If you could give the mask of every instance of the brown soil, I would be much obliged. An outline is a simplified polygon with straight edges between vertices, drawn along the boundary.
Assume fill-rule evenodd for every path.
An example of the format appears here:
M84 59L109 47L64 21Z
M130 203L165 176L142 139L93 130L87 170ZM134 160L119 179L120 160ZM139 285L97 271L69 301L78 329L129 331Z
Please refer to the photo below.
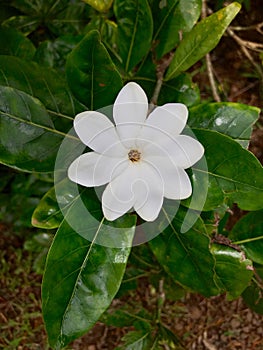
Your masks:
M189 294L175 302L166 302L163 309L163 318L167 326L179 336L183 343L185 349L210 350L263 350L263 316L255 313L245 306L241 299L233 301L227 301L225 296L206 298L196 294ZM49 350L41 313L40 290L41 276L33 272L31 268L33 259L23 248L23 240L13 235L6 234L9 228L1 224L1 233L0 244L1 258L4 268L4 274L1 283L0 306L0 325L2 332L2 339L0 336L0 349L9 350ZM121 343L121 339L128 329L110 327L98 322L90 332L72 343L67 349L74 350L113 350ZM156 295L151 296L150 287L146 280L140 282L140 291L135 300L145 298L142 302L149 308L156 300ZM131 296L122 301L118 301L117 305L134 302Z

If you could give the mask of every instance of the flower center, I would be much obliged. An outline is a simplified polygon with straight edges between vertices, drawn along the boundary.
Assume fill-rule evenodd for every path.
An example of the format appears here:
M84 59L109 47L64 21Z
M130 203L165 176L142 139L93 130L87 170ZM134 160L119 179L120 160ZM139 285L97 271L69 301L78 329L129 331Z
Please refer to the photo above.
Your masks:
M137 150L136 150L133 149L129 151L128 156L129 160L133 162L138 162L141 158L141 153Z

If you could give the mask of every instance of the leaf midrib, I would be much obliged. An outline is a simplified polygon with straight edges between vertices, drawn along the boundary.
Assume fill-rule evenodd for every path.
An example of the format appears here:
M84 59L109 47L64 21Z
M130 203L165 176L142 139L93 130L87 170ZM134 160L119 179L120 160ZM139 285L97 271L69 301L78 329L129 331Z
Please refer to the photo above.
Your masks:
M78 138L72 135L66 134L65 133L55 129L53 129L49 127L35 123L31 121L18 117L8 113L0 111L0 115L1 114L7 117L15 120L19 122L24 123L28 125L33 126L37 128L45 130L45 131L53 133L64 137L70 138L76 141L80 141Z
M245 186L249 186L250 187L256 191L262 191L262 188L254 186L251 184L238 181L221 175L210 172L212 171L207 171L207 172L203 170L192 167L193 170L203 173L207 173L207 174L216 178L220 178L221 179L226 180L233 183ZM238 192L243 192L239 190Z

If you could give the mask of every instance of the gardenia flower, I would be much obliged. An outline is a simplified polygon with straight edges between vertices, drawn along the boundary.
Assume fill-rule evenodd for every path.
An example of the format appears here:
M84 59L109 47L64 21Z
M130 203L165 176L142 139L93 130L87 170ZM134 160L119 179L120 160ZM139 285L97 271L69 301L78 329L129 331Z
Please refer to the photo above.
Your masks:
M74 128L81 141L95 152L84 153L72 162L68 170L68 176L74 182L87 187L93 187L107 184L102 196L102 208L105 218L112 221L123 215L132 208L146 221L155 221L162 207L164 197L177 200L188 198L192 192L192 188L190 180L184 169L189 168L201 158L204 152L203 146L196 140L190 136L180 135L186 124L188 113L187 107L179 103L169 103L155 108L148 116L148 103L146 94L138 84L130 82L121 89L113 106L113 117L115 125L103 114L97 111L86 111L77 115L74 121Z

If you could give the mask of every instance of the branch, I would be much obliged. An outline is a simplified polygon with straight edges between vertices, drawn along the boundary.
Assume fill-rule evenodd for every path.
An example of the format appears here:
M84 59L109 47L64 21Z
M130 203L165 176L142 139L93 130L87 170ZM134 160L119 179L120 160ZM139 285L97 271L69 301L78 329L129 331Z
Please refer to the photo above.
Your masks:
M161 89L163 82L163 77L165 72L167 68L170 64L172 60L173 56L173 53L171 52L167 54L157 63L156 73L157 81L155 87L150 103L150 109L149 107L150 112L152 111L157 104L158 99Z
M206 61L207 72L211 88L213 97L216 102L221 102L221 99L218 93L217 87L213 71L213 65L212 67L211 57L209 53L205 55ZM206 0L202 0L202 18L205 18L207 14L207 11Z
M252 56L247 49L246 44L247 46L247 42L242 39L235 34L229 27L227 30L227 32L236 42L240 47L242 51L244 54L255 68L259 75L260 75L261 79L263 79L263 72L261 68L254 60Z

